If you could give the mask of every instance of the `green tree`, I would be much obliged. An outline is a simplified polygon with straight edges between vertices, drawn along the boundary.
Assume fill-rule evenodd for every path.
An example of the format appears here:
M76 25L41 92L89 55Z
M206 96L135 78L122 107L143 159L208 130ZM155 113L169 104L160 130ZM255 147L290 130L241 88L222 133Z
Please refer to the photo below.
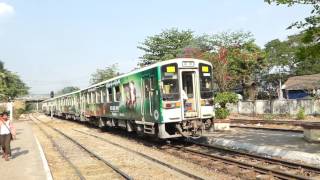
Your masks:
M268 70L275 66L281 66L289 68L289 72L287 72L288 76L300 75L313 74L320 73L320 44L315 44L305 43L304 39L305 35L305 31L295 35L289 36L287 40L283 41L277 39L269 42L265 45L266 59L269 65ZM269 81L273 81L273 78L280 78L276 75L269 75Z
M277 66L288 66L290 70L293 70L294 68L297 57L296 58L296 53L298 49L297 44L295 43L299 43L295 41L291 39L290 39L286 41L281 41L278 39L276 39L269 42L265 45L266 60L268 63L269 71L272 67Z
M296 54L297 58L295 72L296 75L300 75L313 74L320 73L320 43L318 43L316 44L310 45L310 44L302 46L300 46Z
M289 29L294 27L304 30L297 36L301 37L300 45L296 53L297 60L296 63L296 75L312 74L316 73L320 73L319 66L320 68L320 5L319 0L266 0L264 1L270 3L275 3L278 5L282 4L290 6L297 4L304 5L308 5L313 6L309 16L304 18L304 20L295 22L287 28Z
M58 92L57 94L60 95L70 93L81 89L79 87L71 86L67 86L69 87L65 87L59 91Z
M205 45L200 45L200 47L205 47L209 50L206 54L206 58L213 64L214 70L214 77L219 87L220 91L225 91L236 88L239 88L239 84L244 90L245 98L250 99L254 99L255 93L256 76L265 66L263 59L263 53L261 49L255 44L254 39L251 33L247 32L237 31L239 32L225 32L208 36L202 37L202 39L207 39L201 42Z
M103 69L97 69L96 72L91 75L90 83L93 84L95 84L112 78L118 75L120 75L118 68L118 64L113 64Z
M297 27L298 28L306 28L309 33L312 37L319 37L320 35L319 27L320 23L320 5L319 0L265 0L265 2L270 3L268 4L275 3L278 5L283 5L292 6L296 4L304 5L308 5L312 6L312 9L310 13L310 16L304 18L304 21L299 21L295 22L287 28Z
M289 40L281 41L277 39L272 40L265 45L265 59L267 67L263 73L262 81L267 85L273 87L278 87L280 79L283 83L290 76L295 73L297 58L296 53L298 52L300 41L296 35L293 36L289 36L288 39ZM276 94L276 89L272 87L273 92L272 93Z
M150 65L151 64L161 61L179 57L183 56L182 55L183 49L190 45L193 41L194 39L193 32L189 30L184 31L186 30L179 31L178 29L173 28L171 29L165 30L159 34L153 36L147 37L143 43L140 44L142 45L137 48L143 51L144 51L144 56L140 57L141 61L139 63L140 66Z
M26 85L20 78L18 75L6 69L5 70L4 64L1 60L0 62L0 100L5 101L9 99L9 98L14 99L15 97L22 96L28 94L28 89L29 89Z

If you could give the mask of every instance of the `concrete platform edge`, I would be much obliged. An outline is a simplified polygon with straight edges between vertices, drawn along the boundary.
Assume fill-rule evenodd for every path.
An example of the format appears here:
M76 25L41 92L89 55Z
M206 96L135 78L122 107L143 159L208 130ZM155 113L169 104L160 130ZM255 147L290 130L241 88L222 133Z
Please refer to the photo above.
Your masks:
M39 150L42 161L43 166L45 171L46 177L47 180L53 180L52 174L49 167L48 162L45 155L41 145L37 137L36 136L35 134L34 137Z
M319 167L320 167L320 156L318 155L313 154L299 151L292 151L274 147L270 146L258 146L253 144L247 143L241 143L231 140L229 140L221 138L210 139L206 138L206 142L213 145L223 146L229 148L242 150L253 153L276 157L281 157L281 158L295 161L299 161L312 165Z

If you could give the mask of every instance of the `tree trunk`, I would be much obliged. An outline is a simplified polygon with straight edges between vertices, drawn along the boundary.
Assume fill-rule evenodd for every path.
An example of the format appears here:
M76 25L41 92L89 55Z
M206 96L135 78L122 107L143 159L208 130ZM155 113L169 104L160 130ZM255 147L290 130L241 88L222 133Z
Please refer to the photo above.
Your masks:
M246 100L255 100L256 96L256 87L255 83L252 83L248 84L243 84L244 98Z

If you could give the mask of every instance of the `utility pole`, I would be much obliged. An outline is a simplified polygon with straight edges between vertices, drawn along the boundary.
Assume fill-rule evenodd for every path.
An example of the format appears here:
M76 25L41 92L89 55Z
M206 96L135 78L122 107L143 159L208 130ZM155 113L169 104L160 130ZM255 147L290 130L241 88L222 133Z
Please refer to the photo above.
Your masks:
M13 102L10 100L7 104L7 110L10 112L9 119L12 123L13 119Z
M281 100L283 99L282 86L282 74L283 66L281 66L279 70L279 76L280 74L279 83L279 98L278 96L279 100Z

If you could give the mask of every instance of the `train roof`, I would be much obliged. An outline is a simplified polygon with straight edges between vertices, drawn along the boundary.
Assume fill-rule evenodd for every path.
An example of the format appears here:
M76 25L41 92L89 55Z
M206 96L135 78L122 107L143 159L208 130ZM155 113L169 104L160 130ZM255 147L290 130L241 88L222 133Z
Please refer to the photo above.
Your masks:
M183 60L190 61L197 61L197 62L206 64L211 65L211 63L207 61L198 59L190 58L174 58L176 59L172 59L163 61L141 68L135 70L121 75L115 77L98 83L82 89L69 93L65 94L52 98L48 99L43 102L46 102L55 99L71 95L77 93L105 84L108 82L110 82L121 78L127 76L135 74L152 68L160 66L177 62L182 62Z

